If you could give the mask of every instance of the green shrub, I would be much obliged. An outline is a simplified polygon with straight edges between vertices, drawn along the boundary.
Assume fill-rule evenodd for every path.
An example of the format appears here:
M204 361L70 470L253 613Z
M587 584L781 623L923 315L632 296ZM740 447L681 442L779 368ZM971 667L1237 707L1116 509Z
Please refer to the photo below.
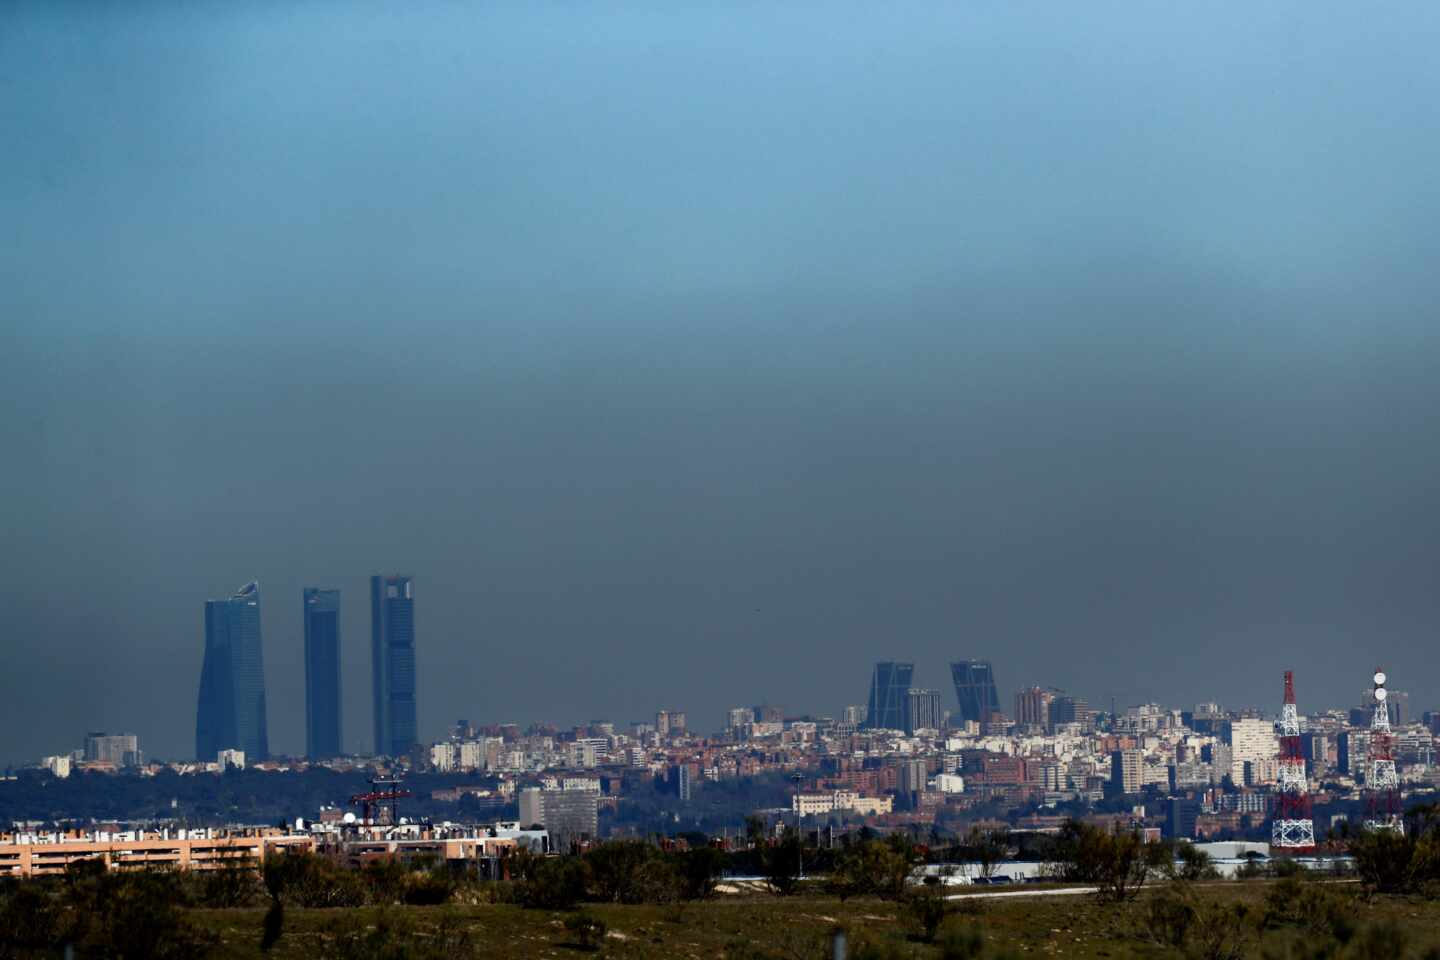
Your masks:
M795 891L800 877L802 848L799 836L793 831L787 829L780 843L763 848L762 866L764 874L772 889L777 895L785 896Z
M984 953L984 939L979 929L969 924L955 927L948 931L940 944L940 955L943 960L976 960Z
M183 912L188 903L182 878L176 872L155 870L126 873L106 871L103 861L93 860L72 864L56 894L62 907L56 930L60 942L74 943L80 956L141 957L162 960L207 956L215 946L215 938L196 927Z
M321 960L452 960L476 956L476 946L457 916L447 911L439 915L435 924L422 926L403 911L384 908L379 911L369 923L363 915L349 913L341 914L327 925L313 954Z
M1051 871L1061 879L1074 882L1092 883L1098 886L1101 898L1117 902L1133 899L1153 872L1162 872L1171 860L1167 848L1161 844L1146 842L1137 832L1125 830L1108 831L1073 820L1063 826L1053 848L1056 860Z
M1235 878L1242 880L1250 880L1265 877L1267 872L1262 862L1262 856L1258 853L1252 851L1245 854L1246 862L1236 871Z
M1165 948L1182 956L1205 960L1238 960L1250 954L1252 925L1247 908L1242 904L1229 905L1199 898L1187 884L1177 880L1144 901L1140 917L1140 938Z
M1382 893L1414 893L1434 898L1440 891L1440 814L1433 805L1412 809L1405 833L1385 830L1365 830L1351 837L1348 843L1349 851L1354 858L1359 876L1367 891Z
M5 881L0 893L0 957L25 956L32 953L40 954L57 950L61 943L67 928L67 918L59 894L41 881Z
M308 852L291 850L267 857L262 870L264 886L272 899L286 905L307 908L355 907L364 904L368 896L365 884L355 872L329 859Z
M590 897L598 902L639 903L633 888L640 869L660 855L660 851L648 843L636 840L623 840L599 844L583 856L590 875Z
M682 886L682 896L688 900L707 899L714 895L715 886L724 868L726 861L725 855L720 851L711 847L699 847L680 855L680 874Z
M525 853L516 858L514 869L517 878L514 887L517 902L528 908L569 910L584 899L591 878L588 864L581 858L572 856L544 857Z
M680 855L667 854L651 844L640 841L616 841L599 845L585 854L584 861L589 873L589 898L601 902L672 904L686 895L687 881L681 872L684 861Z
M983 877L988 878L993 876L996 868L1004 859L1009 852L1010 838L1007 830L987 830L973 825L965 837L958 843L953 851L955 858L979 865Z
M941 895L926 890L913 893L905 901L905 910L917 930L917 938L925 943L933 943L946 915L946 902Z
M460 902L471 904L509 904L518 902L514 883L507 880L468 882L459 887L452 898Z
M1333 886L1303 882L1299 873L1278 880L1266 895L1261 925L1268 928L1295 926L1313 934L1336 935L1353 927L1350 917L1353 901Z
M573 935L576 943L580 948L593 951L600 949L604 942L607 932L607 926L604 921L583 911L574 914L565 920L565 929Z
M1218 879L1220 874L1215 867L1209 854L1192 843L1186 841L1178 844L1171 862L1175 878L1189 882Z
M1310 873L1308 868L1294 860L1286 857L1282 857L1271 861L1271 874L1277 878L1302 878Z
M1403 930L1393 923L1383 922L1369 925L1359 931L1346 946L1344 955L1347 960L1394 960L1405 956L1409 938Z
M911 960L911 956L897 944L883 940L867 938L858 938L852 947L850 957L854 960Z
M684 888L676 859L668 856L662 856L651 859L639 867L631 882L626 903L674 904L682 898Z
M253 860L246 858L226 862L217 869L198 871L191 874L190 888L192 900L199 906L218 909L231 909L252 906L260 899L264 892L259 870Z
M853 844L838 857L828 883L829 891L843 899L852 895L873 895L896 900L905 894L908 880L918 861L914 848L905 838L897 836L885 841L867 840Z
M454 881L442 868L423 873L413 874L409 877L403 893L404 903L415 906L437 906L448 902L457 887Z
M365 862L359 872L370 902L379 905L391 905L403 902L411 869L395 856L382 856Z
M1145 902L1141 922L1143 938L1163 947L1178 948L1183 947L1187 941L1197 913L1193 899L1183 893L1172 888L1156 893Z

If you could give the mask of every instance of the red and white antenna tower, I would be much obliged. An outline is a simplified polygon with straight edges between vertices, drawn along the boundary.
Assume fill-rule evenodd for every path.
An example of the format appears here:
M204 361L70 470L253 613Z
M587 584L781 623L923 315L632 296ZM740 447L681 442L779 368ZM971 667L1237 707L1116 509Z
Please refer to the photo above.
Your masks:
M1369 818L1365 823L1366 829L1393 831L1400 834L1404 831L1398 777L1392 750L1392 739L1385 685L1387 677L1381 668L1373 676L1374 687L1373 692L1374 706L1369 747L1368 791L1369 795Z
M1276 808L1272 826L1271 847L1294 853L1313 851L1315 845L1314 830L1302 744L1299 717L1295 699L1292 670L1284 672L1284 697L1280 728L1280 750Z

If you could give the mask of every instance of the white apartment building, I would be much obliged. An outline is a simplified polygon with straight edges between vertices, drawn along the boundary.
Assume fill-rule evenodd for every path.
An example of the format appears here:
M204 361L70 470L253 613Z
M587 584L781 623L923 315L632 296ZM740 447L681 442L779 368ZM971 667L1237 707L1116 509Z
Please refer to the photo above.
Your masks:
M592 793L597 795L601 793L601 784L599 778L584 778L568 777L561 780L559 786L561 790L566 791Z
M830 813L835 811L852 809L855 801L858 797L858 792L842 790L822 793L806 794L795 794L792 798L792 810L802 815L814 815Z
M893 799L889 797L866 797L849 790L838 790L824 793L798 794L792 796L792 810L803 816L827 814L834 812L851 812L862 815L870 815L893 812Z
M949 794L964 793L964 782L963 777L953 774L943 773L937 775L934 779L935 789L942 793Z
M1273 781L1274 762L1278 754L1279 746L1273 722L1258 718L1245 718L1231 721L1227 728L1226 742L1231 747L1232 779L1237 785L1245 783L1245 763L1252 763L1252 782L1268 782L1262 778L1268 775Z

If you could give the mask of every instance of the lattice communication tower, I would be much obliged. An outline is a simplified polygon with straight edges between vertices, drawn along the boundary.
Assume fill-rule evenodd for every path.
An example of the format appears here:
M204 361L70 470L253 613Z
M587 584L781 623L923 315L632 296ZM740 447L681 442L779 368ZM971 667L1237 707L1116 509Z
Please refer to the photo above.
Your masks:
M1280 749L1276 807L1273 821L1271 846L1284 852L1299 853L1312 851L1315 846L1314 828L1301 737L1299 718L1295 697L1292 670L1284 672L1284 693L1280 729Z
M1400 833L1404 831L1398 776L1394 759L1386 689L1385 685L1387 678L1382 669L1377 669L1373 677L1374 712L1372 717L1367 788L1369 813L1365 825L1368 830L1385 830Z

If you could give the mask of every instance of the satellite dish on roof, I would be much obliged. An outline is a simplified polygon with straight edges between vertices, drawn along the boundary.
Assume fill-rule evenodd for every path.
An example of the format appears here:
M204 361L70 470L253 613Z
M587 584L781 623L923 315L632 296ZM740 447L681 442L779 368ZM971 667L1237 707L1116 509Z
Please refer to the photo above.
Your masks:
M1374 695L1376 700L1383 703L1387 697L1387 692L1383 687L1377 689Z
M1383 671L1379 671L1374 674L1373 680L1376 686L1383 686L1387 680L1386 675Z

